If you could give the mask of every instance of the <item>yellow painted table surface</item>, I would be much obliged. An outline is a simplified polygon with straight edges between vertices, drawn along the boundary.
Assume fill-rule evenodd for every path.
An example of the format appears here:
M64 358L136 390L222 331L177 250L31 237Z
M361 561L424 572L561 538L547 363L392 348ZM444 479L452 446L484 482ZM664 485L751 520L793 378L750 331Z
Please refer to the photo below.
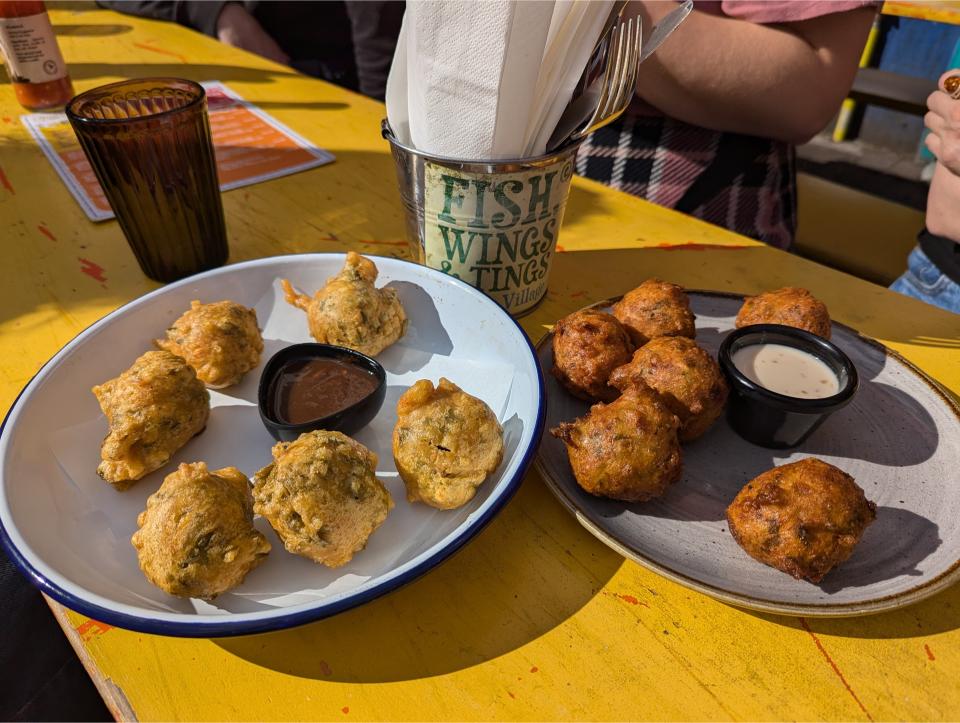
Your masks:
M529 474L515 498L477 538L442 566L400 590L328 620L283 632L235 639L193 640L157 637L112 628L51 605L115 714L142 719L400 719L804 719L960 719L960 585L902 611L858 619L811 620L747 613L676 585L618 556L588 534L556 502L536 473ZM274 254L352 249L371 254L405 255L402 217L389 149L378 135L383 106L173 26L96 10L67 9L51 13L78 91L128 76L167 75L220 80L338 158L332 165L224 194L232 262ZM955 392L960 391L959 318L864 282L578 178L571 193L547 300L521 323L534 340L558 317L593 300L621 293L652 274L692 287L753 293L787 284L803 285L825 300L835 318L889 344ZM21 125L11 87L0 83L0 406L5 409L42 363L83 328L118 306L156 287L141 274L115 222L90 223Z
M960 1L954 0L887 0L882 7L882 14L953 24L960 24Z

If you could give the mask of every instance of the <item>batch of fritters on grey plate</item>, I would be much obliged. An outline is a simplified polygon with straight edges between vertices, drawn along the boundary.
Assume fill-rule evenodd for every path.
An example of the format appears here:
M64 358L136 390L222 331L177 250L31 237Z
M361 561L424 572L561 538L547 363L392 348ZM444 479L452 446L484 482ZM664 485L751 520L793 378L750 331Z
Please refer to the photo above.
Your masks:
M578 311L557 321L553 334L554 375L571 395L595 403L583 418L561 424L550 432L564 442L574 477L582 489L594 495L639 503L661 496L682 475L682 444L701 436L722 414L729 390L717 361L693 340L697 332L687 293L680 286L652 278L623 296L607 313L594 307ZM810 458L770 469L745 484L726 510L730 533L750 556L797 578L819 582L831 569L848 558L877 511L851 476L822 460ZM829 339L831 323L826 306L804 289L788 287L746 299L736 319L737 327L764 323L794 326Z
M264 560L272 547L253 524L254 512L265 517L288 551L333 568L349 562L386 518L394 503L382 482L376 478L377 454L341 432L318 430L272 447L272 460L250 479L233 466L211 471L203 461L183 464L166 476L137 519L138 529L131 538L142 571L150 582L171 595L211 599L241 583L248 572ZM169 462L174 453L205 429L210 413L209 388L232 386L258 365L264 347L254 310L231 301L195 302L155 343L160 350L146 352L119 376L93 388L110 428L102 444L98 474L120 492ZM490 407L442 377L436 387L430 380L419 380L399 398L391 449L409 501L449 510L466 504L503 459L503 430ZM342 270L312 297L297 293L286 279L281 282L288 302L306 311L310 333L318 342L350 348L372 356L401 338L407 329L407 316L394 290L374 287L378 271L372 261L351 251Z

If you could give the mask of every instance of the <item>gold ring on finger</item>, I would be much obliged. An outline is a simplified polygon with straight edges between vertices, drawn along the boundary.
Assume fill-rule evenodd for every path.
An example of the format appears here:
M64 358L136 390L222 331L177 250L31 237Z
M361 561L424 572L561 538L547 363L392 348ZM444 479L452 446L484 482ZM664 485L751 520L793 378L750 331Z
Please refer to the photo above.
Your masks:
M952 75L945 80L944 87L947 93L954 99L960 99L960 75Z

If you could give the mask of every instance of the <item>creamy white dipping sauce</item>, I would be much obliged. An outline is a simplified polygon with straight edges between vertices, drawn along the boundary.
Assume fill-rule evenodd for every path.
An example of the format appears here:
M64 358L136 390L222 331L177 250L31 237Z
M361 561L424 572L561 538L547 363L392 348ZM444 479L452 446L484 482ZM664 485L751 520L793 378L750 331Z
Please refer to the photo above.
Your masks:
M734 365L750 380L769 390L789 397L817 399L833 396L839 391L839 380L830 367L814 355L799 349L781 344L766 343L745 346L734 352L732 358Z

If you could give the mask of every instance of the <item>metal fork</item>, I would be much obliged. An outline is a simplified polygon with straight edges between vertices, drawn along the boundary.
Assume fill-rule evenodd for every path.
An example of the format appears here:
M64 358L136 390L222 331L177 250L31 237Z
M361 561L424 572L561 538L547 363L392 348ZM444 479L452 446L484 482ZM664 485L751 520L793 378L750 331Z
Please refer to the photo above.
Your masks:
M620 23L611 36L607 54L607 65L596 109L593 114L584 126L570 135L569 140L576 141L617 119L627 108L633 96L638 70L641 48L641 20L639 16Z

